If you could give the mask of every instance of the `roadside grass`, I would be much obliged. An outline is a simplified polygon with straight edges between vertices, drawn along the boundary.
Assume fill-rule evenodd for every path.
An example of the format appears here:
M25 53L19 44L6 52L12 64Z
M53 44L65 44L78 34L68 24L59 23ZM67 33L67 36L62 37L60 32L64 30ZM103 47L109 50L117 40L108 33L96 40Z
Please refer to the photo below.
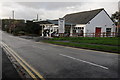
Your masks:
M74 47L87 49L98 50L102 51L113 52L118 53L119 52L119 48L115 46L109 46L97 45L83 44L83 45L75 43L67 42L58 42L51 40L44 40L43 42L51 43L54 44L67 46Z
M72 40L72 42L85 43L94 44L98 44L109 45L118 46L119 44L118 45L118 40Z
M56 40L60 41L58 40L63 41L68 41L80 43L86 43L93 44L97 44L110 45L116 46L120 45L119 40L120 38L118 37L63 37L59 38L53 38L49 40Z

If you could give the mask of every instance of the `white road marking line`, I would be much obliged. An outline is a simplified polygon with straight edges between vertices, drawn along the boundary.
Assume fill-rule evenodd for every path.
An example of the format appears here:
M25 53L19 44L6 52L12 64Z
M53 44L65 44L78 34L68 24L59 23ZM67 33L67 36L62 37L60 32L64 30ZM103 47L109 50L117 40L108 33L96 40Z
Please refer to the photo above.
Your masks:
M101 65L90 62L83 60L72 57L67 55L61 54L59 54L59 55L69 58L82 62L95 66L105 69L110 69L106 67Z

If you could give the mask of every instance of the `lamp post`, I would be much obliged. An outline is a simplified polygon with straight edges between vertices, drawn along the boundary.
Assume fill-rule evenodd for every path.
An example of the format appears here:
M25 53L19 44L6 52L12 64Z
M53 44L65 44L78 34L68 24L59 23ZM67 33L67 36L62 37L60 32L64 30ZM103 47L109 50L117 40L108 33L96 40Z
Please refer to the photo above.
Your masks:
M115 28L116 28L115 24L112 24L113 29L112 33L113 37L114 37L116 33L114 32L116 32Z
M119 29L118 25L119 27L118 20L115 20L116 24L117 23L116 27L117 25L116 29L117 29L116 33L117 31L117 37L118 35Z
M71 25L70 32L70 36L74 36L71 34L73 34L72 23Z
M15 23L14 23L14 10L12 11L12 19L13 19L13 33L15 32ZM12 27L11 27L12 30ZM10 30L11 31L11 30ZM11 33L11 32L10 33Z

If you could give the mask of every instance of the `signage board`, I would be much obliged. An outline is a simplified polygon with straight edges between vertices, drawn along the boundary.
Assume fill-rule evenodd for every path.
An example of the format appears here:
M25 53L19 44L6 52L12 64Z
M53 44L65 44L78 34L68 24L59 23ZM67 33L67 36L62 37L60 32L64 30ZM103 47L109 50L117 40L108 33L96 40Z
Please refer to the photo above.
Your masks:
M65 19L63 18L59 18L58 23L58 32L60 33L64 33L65 31Z

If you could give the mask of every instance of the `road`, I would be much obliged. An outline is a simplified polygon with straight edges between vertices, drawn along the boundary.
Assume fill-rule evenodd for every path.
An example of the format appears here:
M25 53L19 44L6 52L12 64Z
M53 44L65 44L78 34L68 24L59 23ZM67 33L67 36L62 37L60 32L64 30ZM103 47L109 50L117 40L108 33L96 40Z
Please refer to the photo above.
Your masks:
M1 80L2 76L2 48L0 46L0 80Z
M28 40L17 37L15 37L4 32L2 34L2 41L8 45L11 48L21 57L30 65L35 69L45 78L118 78L119 75L118 72L119 65L118 65L120 62L120 58L119 60L120 55L119 55L112 53L102 52L90 50L80 49L73 48L60 46L53 45L45 43L39 42L35 42L31 40Z
M2 76L2 49L0 44L0 80L1 80ZM0 42L2 39L2 34L0 30Z

